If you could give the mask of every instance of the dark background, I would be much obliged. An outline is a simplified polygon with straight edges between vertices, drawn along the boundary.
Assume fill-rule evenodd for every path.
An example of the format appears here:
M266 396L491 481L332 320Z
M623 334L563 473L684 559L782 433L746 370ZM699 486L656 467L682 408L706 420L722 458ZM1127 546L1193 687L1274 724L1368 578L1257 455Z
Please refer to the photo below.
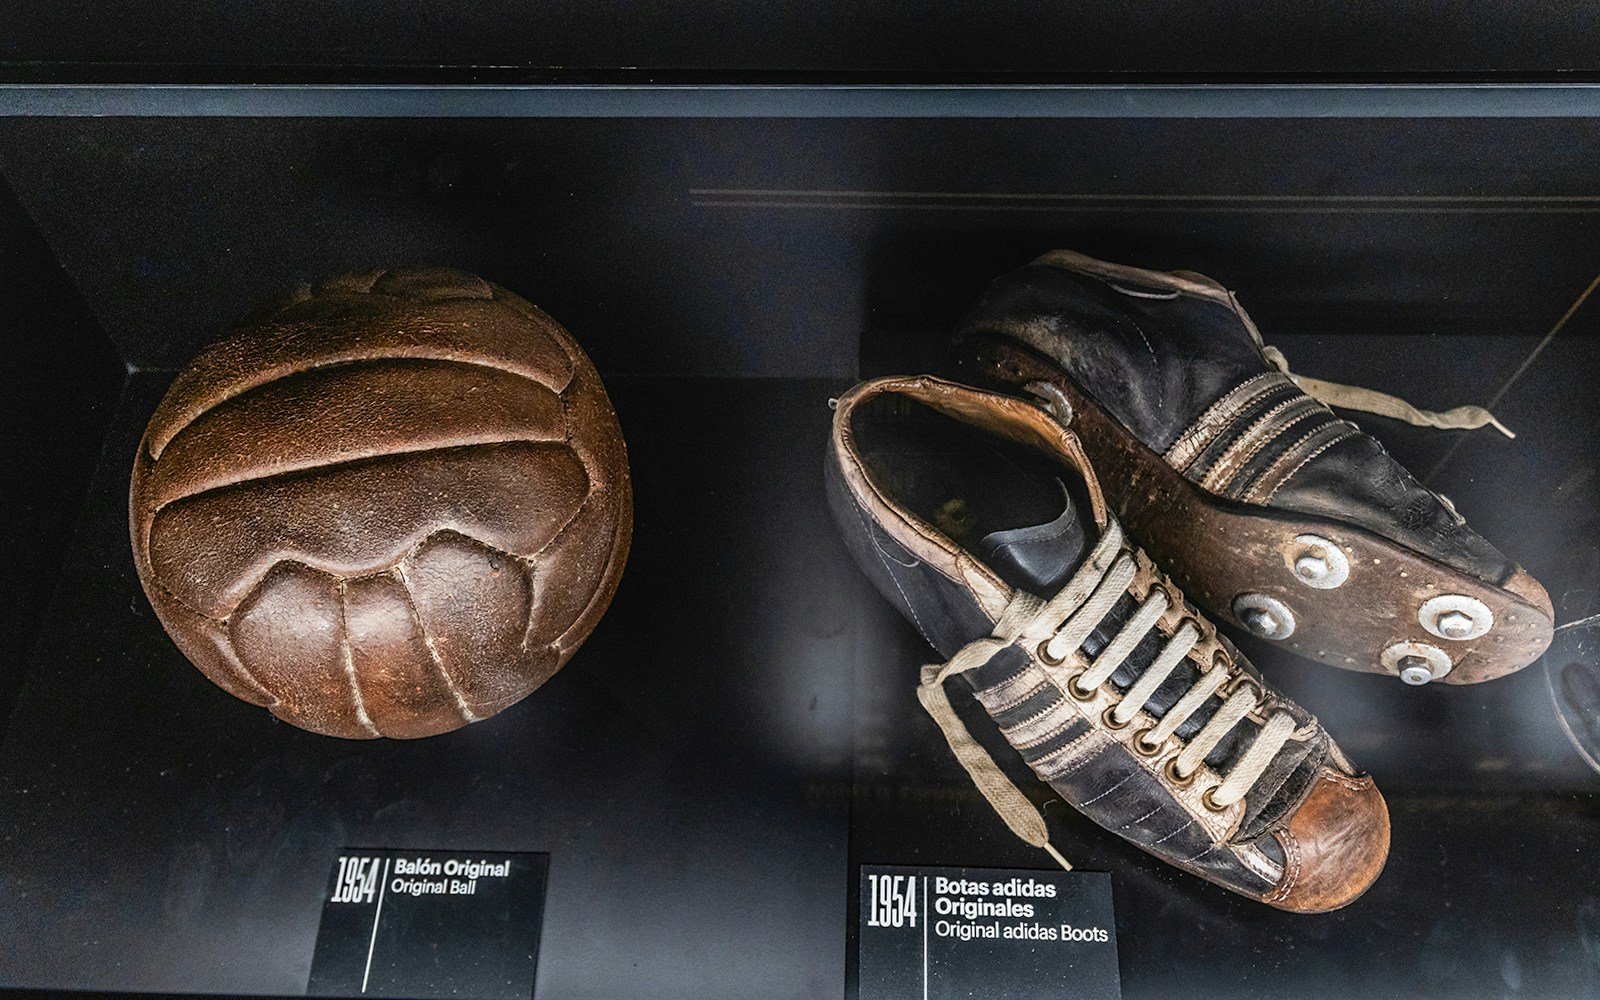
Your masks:
M1300 372L1394 392L1426 408L1488 402L1521 436L1428 431L1357 418L1549 588L1560 620L1598 584L1600 302L1544 338L1600 271L1600 119L626 120L99 119L0 119L0 309L11 351L1 415L13 446L6 488L11 711L0 758L0 985L71 989L275 993L303 991L328 863L341 846L545 851L551 858L539 997L836 997L846 989L856 864L1046 865L992 816L914 700L915 668L932 654L864 583L835 539L819 494L828 400L861 376L935 365L954 320L992 277L1058 245L1133 264L1199 270L1227 283ZM401 262L439 262L479 272L540 304L573 331L606 379L628 440L636 490L636 543L614 605L572 663L519 707L457 733L421 742L338 742L287 727L208 684L170 644L140 593L128 551L125 489L135 441L176 367L259 297L306 278ZM1558 730L1542 664L1488 686L1409 689L1389 678L1330 671L1251 645L1267 675L1313 711L1386 792L1396 828L1390 868L1366 898L1329 917L1283 915L1165 867L1058 806L1047 808L1063 851L1082 867L1113 872L1125 996L1593 996L1600 987L1600 783Z
M1593 40L1600 12L1581 0L1521 4L1492 0L1429 0L1406 4L1358 0L1338 4L1260 0L1202 3L1168 0L1131 5L1113 0L995 0L980 4L913 4L887 0L830 0L804 4L750 3L737 0L607 0L521 4L468 0L446 5L392 0L340 3L288 0L219 5L187 0L57 0L51 4L8 0L0 6L0 71L21 79L315 77L336 66L340 77L363 73L386 78L471 72L479 79L590 72L600 75L841 75L941 77L1163 75L1277 76L1406 74L1533 75L1592 73L1596 68Z

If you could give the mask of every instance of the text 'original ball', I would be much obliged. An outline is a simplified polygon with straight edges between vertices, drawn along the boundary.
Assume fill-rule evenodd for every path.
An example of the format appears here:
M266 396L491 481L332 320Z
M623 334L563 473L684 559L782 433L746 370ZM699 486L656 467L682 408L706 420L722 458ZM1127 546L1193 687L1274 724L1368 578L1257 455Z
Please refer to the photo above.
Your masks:
M614 412L591 362L561 325L519 297L469 274L441 269L399 269L341 276L302 290L227 332L179 374L148 424L135 461L129 502L133 548L140 580L162 623L185 655L221 688L307 730L349 738L429 736L487 717L522 699L557 671L591 632L615 591L632 535L631 494L625 448Z

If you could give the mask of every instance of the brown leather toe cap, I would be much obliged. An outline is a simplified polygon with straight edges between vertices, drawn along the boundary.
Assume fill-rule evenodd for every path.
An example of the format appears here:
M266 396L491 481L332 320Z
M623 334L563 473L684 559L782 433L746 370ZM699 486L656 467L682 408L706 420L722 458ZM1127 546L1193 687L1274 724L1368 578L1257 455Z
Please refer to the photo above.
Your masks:
M1319 913L1337 909L1355 900L1376 880L1386 862L1390 840L1390 824L1386 803L1370 777L1353 778L1324 766L1310 792L1284 828L1273 832L1285 854L1285 872L1278 886L1262 899L1273 906L1294 912Z

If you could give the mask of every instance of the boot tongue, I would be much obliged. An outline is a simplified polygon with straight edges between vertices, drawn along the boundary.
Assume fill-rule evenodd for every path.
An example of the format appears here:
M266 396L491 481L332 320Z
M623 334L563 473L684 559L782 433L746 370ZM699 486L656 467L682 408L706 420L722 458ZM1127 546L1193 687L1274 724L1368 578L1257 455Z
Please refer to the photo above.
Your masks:
M981 538L975 547L976 554L1006 582L1041 597L1049 597L1061 589L1081 563L1086 549L1086 532L1078 511L1065 487L1058 480L1063 511L1048 522L993 531Z

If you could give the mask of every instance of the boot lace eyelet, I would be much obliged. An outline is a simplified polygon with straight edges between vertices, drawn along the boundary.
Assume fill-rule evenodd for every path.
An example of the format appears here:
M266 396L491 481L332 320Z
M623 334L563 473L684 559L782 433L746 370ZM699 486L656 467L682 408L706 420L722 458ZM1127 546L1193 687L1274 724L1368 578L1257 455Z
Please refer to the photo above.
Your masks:
M1179 773L1177 769L1177 758L1175 757L1166 764L1164 771L1164 775L1173 786L1179 788L1186 788L1193 784L1198 774L1198 770L1186 776Z
M1267 697L1267 692L1264 684L1248 674L1241 671L1226 683L1218 692L1220 696L1226 699L1246 687L1252 688L1256 691L1257 704L1264 704Z
M1080 671L1067 680L1066 687L1069 694L1078 701L1092 701L1098 693L1098 689L1082 689L1077 682L1082 675Z
M1201 795L1202 804L1209 810L1220 813L1225 812L1228 807L1220 804L1215 801L1213 797L1213 793L1222 786L1218 785L1208 789Z
M1264 725L1273 706L1273 699L1271 694L1262 682L1246 673L1240 672L1220 689L1218 694L1225 700L1244 688L1253 688L1257 699L1255 706L1244 717L1258 725Z
M1036 648L1036 654L1039 660L1048 665L1053 666L1058 666L1066 661L1066 656L1058 657L1053 657L1049 654L1048 649L1051 639L1046 639L1040 641Z
M1132 719L1122 722L1118 722L1114 717L1114 712L1117 706L1113 705L1108 707L1102 712L1101 719L1102 724L1108 729L1115 731L1121 731L1127 728L1132 723Z
M1165 741L1153 743L1148 743L1146 738L1152 731L1153 727L1146 727L1136 732L1132 740L1133 749L1142 756L1151 757L1158 755L1165 745Z

